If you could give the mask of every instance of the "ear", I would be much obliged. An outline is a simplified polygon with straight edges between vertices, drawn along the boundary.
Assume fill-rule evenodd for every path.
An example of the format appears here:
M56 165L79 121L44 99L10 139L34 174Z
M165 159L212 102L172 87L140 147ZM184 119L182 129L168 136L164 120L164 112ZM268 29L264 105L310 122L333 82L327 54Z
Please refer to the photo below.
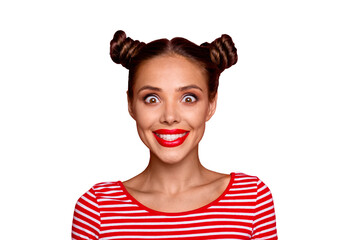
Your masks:
M128 91L126 92L127 94L128 107L128 111L130 115L133 119L135 119L134 114L132 107L132 102L130 98L129 97Z
M210 120L211 118L214 114L216 110L217 100L218 94L217 92L214 98L209 104L208 113L206 119L206 121Z

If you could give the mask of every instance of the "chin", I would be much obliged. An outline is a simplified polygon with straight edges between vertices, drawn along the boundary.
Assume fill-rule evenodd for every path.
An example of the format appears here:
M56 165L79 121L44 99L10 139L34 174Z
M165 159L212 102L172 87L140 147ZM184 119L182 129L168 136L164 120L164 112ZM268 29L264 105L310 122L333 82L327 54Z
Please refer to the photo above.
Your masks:
M162 162L168 164L175 164L180 162L186 157L181 155L180 156L179 152L175 151L171 152L166 152L168 153L161 152L160 154L154 153L151 154L155 156L156 156L157 159Z
M197 149L196 147L192 149L186 149L188 150L177 148L168 148L168 149L161 147L163 149L157 149L160 151L151 152L151 155L155 156L158 160L164 163L169 164L176 164L183 161L187 158L194 154L197 155Z

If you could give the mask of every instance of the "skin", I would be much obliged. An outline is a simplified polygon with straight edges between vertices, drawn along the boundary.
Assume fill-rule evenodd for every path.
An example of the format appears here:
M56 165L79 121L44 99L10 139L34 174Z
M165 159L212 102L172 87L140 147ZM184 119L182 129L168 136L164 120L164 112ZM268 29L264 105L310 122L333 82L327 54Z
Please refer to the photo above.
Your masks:
M128 192L143 205L157 211L166 212L180 212L192 210L202 207L218 198L225 190L229 183L230 175L215 172L205 168L200 162L198 153L199 143L204 134L205 124L213 115L216 109L217 95L211 102L208 98L208 89L204 72L199 66L187 58L177 55L166 55L153 58L142 64L138 70L133 89L134 95L133 99L128 99L128 105L129 113L136 122L138 133L144 144L149 148L150 154L149 164L143 172L123 183ZM153 131L160 129L184 129L190 132L184 143L176 147L164 147L159 144L153 135Z

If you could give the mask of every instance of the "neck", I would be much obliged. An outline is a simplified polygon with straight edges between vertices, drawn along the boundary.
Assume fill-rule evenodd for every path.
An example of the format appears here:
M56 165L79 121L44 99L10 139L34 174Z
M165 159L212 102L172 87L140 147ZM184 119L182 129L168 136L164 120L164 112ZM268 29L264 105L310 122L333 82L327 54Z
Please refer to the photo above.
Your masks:
M160 159L152 153L150 153L150 159L149 163L147 167L142 174L144 175L143 182L143 188L148 190L162 193L171 195L179 193L185 191L193 186L200 186L203 181L203 177L206 171L208 171L200 162L198 155L198 146L190 154L183 159L180 159L172 163L166 162Z

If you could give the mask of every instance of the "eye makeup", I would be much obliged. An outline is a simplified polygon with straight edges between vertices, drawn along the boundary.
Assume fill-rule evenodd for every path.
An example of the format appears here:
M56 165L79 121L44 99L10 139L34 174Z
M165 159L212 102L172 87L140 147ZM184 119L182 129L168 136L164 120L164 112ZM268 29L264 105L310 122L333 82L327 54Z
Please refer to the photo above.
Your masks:
M182 102L189 103L189 104L194 103L198 101L198 99L197 95L196 95L192 93L188 93L184 94L182 98ZM192 101L190 102L186 101L187 98L190 98L188 97L192 98Z
M160 102L159 98L156 94L150 93L152 94L147 94L143 97L143 101L147 104L153 104L159 102ZM156 102L152 102L151 99L156 99Z

